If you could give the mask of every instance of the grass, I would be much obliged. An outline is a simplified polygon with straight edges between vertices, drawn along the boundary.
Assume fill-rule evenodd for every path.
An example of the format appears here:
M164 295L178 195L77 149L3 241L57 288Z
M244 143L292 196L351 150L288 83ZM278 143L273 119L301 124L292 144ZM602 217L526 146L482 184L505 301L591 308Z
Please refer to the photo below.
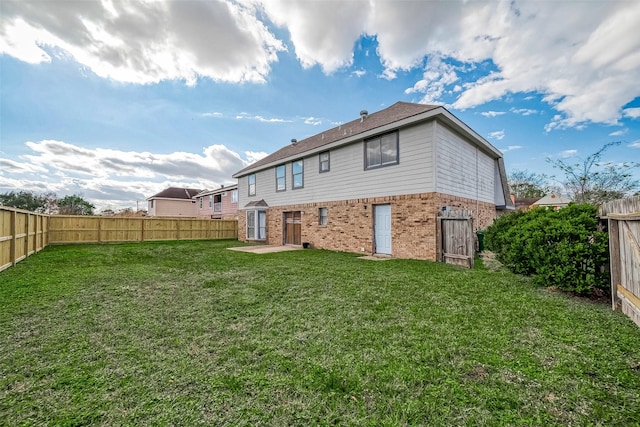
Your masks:
M0 274L0 425L564 425L637 425L640 418L640 330L623 315L604 305L533 287L526 280L503 271L490 271L480 265L473 271L416 260L365 261L352 254L310 250L258 255L225 250L235 241L200 241L112 245L52 246Z

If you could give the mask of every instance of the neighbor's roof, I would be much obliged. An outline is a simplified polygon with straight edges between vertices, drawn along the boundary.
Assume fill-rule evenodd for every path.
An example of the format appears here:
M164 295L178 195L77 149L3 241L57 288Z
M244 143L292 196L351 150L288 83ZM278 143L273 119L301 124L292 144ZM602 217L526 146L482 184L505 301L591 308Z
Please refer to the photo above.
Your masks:
M228 191L232 191L237 189L237 184L229 184L231 185L226 185L214 190L203 190L196 194L196 197L200 197L221 193Z
M554 194L549 194L551 195L547 195L533 203L532 205L539 206L552 206L565 205L569 204L572 200L563 196Z
M170 187L148 198L147 200L154 198L180 199L186 200L190 200L194 196L203 190L197 189L193 189L174 187Z
M289 144L279 150L241 170L232 176L237 177L244 175L248 171L255 169L260 169L261 166L310 151L343 139L346 139L359 134L433 110L440 108L442 106L409 103L403 102L398 102L383 110L369 114L364 120L360 118L320 133L300 141L294 144Z

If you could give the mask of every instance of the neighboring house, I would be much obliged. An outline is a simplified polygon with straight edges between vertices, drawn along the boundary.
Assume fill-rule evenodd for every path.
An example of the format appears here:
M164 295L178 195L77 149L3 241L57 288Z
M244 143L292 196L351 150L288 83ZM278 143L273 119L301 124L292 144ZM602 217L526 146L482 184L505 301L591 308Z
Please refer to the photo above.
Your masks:
M222 186L215 190L206 190L199 193L195 196L196 204L196 215L201 218L222 219L236 219L238 207L238 195L237 184L226 186Z
M543 207L552 208L553 210L557 210L560 208L566 207L571 201L570 199L562 196L554 194L550 194L532 203L531 208L539 207Z
M148 198L148 216L153 217L196 217L196 201L192 198L203 190L197 189L191 189L174 187L170 187Z
M538 198L516 198L512 194L512 198L515 208L516 211L526 210L530 209L532 204L539 200Z
M498 210L513 209L506 181L506 175L501 152L494 147L443 107L400 102L370 115L362 110L360 118L289 145L236 173L239 193L238 236L242 241L261 241L274 245L310 243L313 247L352 252L388 254L396 257L436 260L439 245L436 241L438 212L444 209L467 209L473 211L474 229L482 229L491 224Z

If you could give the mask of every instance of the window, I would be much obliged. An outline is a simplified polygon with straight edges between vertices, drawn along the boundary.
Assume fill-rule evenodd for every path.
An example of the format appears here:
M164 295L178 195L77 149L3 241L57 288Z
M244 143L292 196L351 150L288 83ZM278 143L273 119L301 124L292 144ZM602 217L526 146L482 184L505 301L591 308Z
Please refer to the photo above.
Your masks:
M257 213L253 210L251 210L246 212L246 238L249 239L254 239L255 237L255 213Z
M250 210L246 212L246 238L249 240L266 240L266 210Z
M328 213L327 208L319 208L319 214L318 212L319 218L319 225L324 226L326 226L328 222Z
M285 165L281 165L276 167L275 172L276 170L276 191L285 191L286 189L286 179L285 177L286 169Z
M398 132L384 135L365 141L365 169L375 168L390 165L398 164Z
M201 198L203 197L199 198L199 208L202 209L203 207L203 198Z
M294 189L303 187L303 174L304 166L303 159L301 159L296 161L292 162L292 167L293 187Z
M231 194L231 203L237 203L238 201L238 192L237 190L233 190Z
M252 174L248 176L248 195L251 196L255 196L256 194L256 174Z
M209 195L209 208L212 208L213 206L213 195Z
M149 206L152 210L154 207L154 200L150 200L149 202Z
M330 156L328 151L319 154L319 171L320 173L324 172L328 172L330 169Z

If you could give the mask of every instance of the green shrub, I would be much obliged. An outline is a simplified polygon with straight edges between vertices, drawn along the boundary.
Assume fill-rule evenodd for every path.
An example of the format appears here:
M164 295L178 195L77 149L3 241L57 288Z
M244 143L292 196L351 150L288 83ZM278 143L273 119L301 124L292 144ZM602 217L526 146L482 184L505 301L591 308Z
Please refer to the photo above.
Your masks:
M597 207L585 204L571 204L567 207L556 211L545 208L539 208L524 212L519 212L505 215L497 219L485 232L486 248L493 251L501 262L515 273L533 275L535 283L545 286L554 286L560 289L585 294L591 293L596 289L609 290L609 275L604 266L608 265L609 258L607 233L598 231Z

